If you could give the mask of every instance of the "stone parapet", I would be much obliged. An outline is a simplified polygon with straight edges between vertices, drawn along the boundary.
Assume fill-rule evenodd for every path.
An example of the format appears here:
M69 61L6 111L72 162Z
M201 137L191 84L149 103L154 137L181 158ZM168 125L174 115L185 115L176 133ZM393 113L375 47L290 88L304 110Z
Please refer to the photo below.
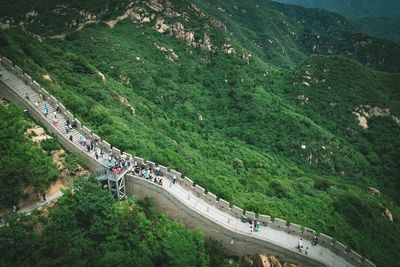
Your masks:
M217 201L217 196L210 192L207 192L206 198L207 202L211 204L212 205L216 206L218 202Z
M230 211L231 210L230 207L230 203L223 199L221 197L218 201L217 207L221 209L222 210L226 211Z
M182 185L187 188L190 189L191 189L193 185L193 181L187 177L185 177L182 182Z
M115 147L112 147L112 155L115 156L120 156L121 154L121 150Z
M272 223L271 219L272 218L268 215L261 214L260 216L259 214L258 220L259 222L264 224L265 225L271 224Z
M144 163L144 159L136 156L134 158L135 161L139 166L143 164Z
M241 218L243 217L243 209L240 208L234 205L233 204L231 211L231 212L234 217Z
M245 215L249 220L254 221L256 218L256 216L254 212L246 211L245 210Z

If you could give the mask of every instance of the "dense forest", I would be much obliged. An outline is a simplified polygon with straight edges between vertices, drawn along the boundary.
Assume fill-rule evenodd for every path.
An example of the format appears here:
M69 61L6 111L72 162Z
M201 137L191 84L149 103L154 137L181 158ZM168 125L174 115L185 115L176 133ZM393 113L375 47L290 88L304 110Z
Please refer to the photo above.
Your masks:
M280 4L270 1L257 1L258 7L250 1L219 1L197 0L195 4L178 0L166 11L155 11L142 1L127 8L125 1L104 1L92 5L75 1L38 2L20 9L21 0L1 9L1 16L9 21L10 29L0 30L0 53L14 61L59 99L84 123L109 142L123 150L181 171L196 183L232 203L243 208L285 219L330 235L381 266L395 266L400 245L399 202L400 144L398 138L400 132L399 73L400 47L392 42L357 33L346 19L333 13ZM208 264L209 258L199 234L172 223L174 231L184 231L193 250L202 256L196 264ZM154 264L169 257L163 249L155 248L155 254L148 253L146 260ZM108 209L133 205L143 212L146 208L138 202L109 205ZM111 23L131 8L136 15ZM71 200L66 196L55 210L61 210ZM391 222L383 214L388 209L395 219ZM50 223L64 217L55 211ZM146 216L142 218L156 224L162 216L153 220ZM68 221L72 229L79 226L77 221ZM35 16L24 16L32 10L36 11ZM107 259L95 257L88 262ZM372 187L380 194L371 194ZM51 15L44 9L50 6ZM162 229L152 229L155 234ZM74 203L67 210L76 208ZM28 258L34 262L39 258Z
M56 205L51 210L37 211L28 216L19 217L11 216L8 220L9 226L0 227L0 248L2 252L0 258L0 266L152 266L209 266L207 265L219 266L223 263L225 255L219 244L212 240L205 241L201 232L197 230L189 230L180 223L171 220L166 216L156 212L151 199L145 198L141 200L130 198L122 202L116 202L108 191L103 190L96 182L86 178L76 180Z

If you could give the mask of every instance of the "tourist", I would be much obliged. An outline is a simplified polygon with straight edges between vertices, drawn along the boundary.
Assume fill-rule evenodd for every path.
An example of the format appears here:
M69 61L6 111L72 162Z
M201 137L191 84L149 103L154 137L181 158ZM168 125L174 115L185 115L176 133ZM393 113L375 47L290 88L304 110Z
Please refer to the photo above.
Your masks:
M85 145L86 143L87 152L90 152L92 144L90 139L86 139Z
M253 233L253 221L250 226L250 233Z
M100 159L99 158L99 155L96 149L95 154L96 160Z
M45 104L44 107L44 114L47 119L47 116L49 112L49 108L47 104Z
M305 249L305 254L309 254L308 253L309 248L307 246Z
M29 102L30 100L30 98L27 92L25 95L25 97Z
M70 134L69 139L72 143L73 141L73 136L71 135Z
M56 104L56 112L59 112L59 106L60 105Z
M316 235L315 234L314 238L313 242L314 240L313 244L315 247L318 243L318 236Z
M173 177L173 184L175 184L177 178L176 175L173 175L172 179Z
M17 209L17 208L14 204L12 207L13 213L16 213Z
M143 175L146 180L147 180L151 179L150 174L150 170L146 170L144 173L144 175Z
M303 241L301 237L298 241L298 248L301 253L302 251L303 245Z
M260 222L257 221L256 224L255 231L260 231Z
M82 134L81 134L79 138L79 142L83 147L85 139L84 138Z
M68 125L65 125L64 128L67 135L69 133L69 129Z
M46 193L44 193L42 194L43 200L44 201L46 201Z
M160 173L160 168L158 165L155 169L156 175L159 176L160 176L161 172Z
M164 185L163 184L163 180L164 179L160 178L159 183L160 186Z
M39 102L37 101L35 101L34 104L36 108L39 108Z
M58 112L54 111L54 116L55 120L57 117L57 113Z

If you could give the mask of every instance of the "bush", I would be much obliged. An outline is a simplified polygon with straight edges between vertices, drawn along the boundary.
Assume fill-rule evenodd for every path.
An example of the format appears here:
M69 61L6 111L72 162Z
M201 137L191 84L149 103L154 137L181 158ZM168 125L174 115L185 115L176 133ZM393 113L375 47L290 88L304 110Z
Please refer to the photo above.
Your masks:
M326 179L317 179L314 183L314 187L315 189L325 191L329 189L332 185L330 181Z
M55 138L44 139L40 144L41 146L45 151L49 152L61 149L61 147L60 145Z

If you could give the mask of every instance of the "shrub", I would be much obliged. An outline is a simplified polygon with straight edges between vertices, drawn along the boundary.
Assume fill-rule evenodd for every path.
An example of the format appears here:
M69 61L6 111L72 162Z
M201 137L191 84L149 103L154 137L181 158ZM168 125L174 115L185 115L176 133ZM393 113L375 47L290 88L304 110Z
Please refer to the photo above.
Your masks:
M325 191L329 189L332 185L330 181L326 179L317 179L314 183L314 187L315 189Z
M40 144L41 146L45 151L49 152L61 149L61 147L60 145L55 138L44 139Z

